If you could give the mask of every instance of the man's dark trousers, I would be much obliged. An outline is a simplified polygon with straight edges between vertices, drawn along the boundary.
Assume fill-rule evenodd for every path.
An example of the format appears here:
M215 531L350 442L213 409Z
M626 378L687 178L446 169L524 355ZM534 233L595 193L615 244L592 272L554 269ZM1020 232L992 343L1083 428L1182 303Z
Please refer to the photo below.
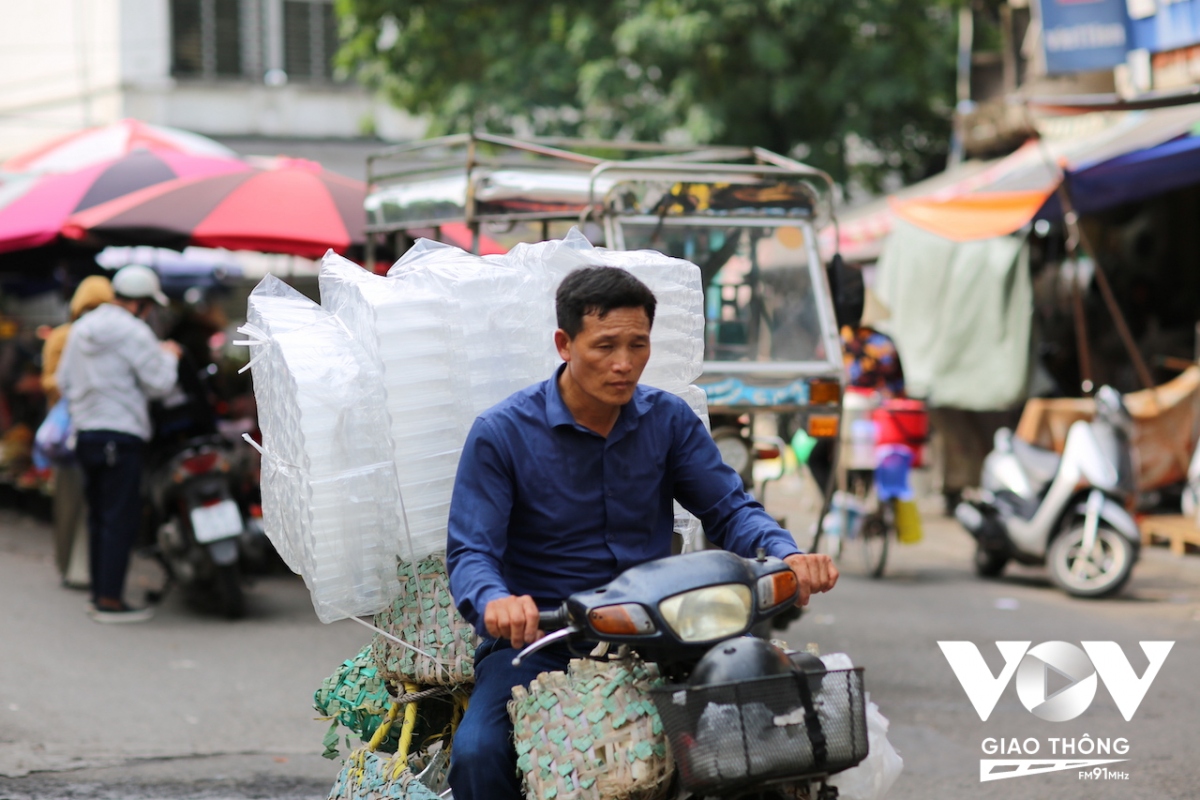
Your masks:
M565 670L572 655L564 645L556 644L534 654L515 668L511 662L516 653L508 640L485 639L476 651L475 664L476 681L467 711L454 736L449 782L456 800L522 800L523 796L517 772L513 730L507 708L513 686L526 686L542 672Z
M117 431L96 430L78 432L75 455L84 473L88 520L92 595L94 601L99 598L122 599L132 548L136 541L142 518L141 481L145 443L138 437Z

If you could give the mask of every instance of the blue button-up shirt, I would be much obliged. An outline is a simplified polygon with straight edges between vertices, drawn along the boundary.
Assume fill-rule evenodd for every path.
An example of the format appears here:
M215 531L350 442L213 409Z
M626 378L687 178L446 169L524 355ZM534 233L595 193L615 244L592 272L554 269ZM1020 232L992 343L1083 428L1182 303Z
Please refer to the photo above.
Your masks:
M572 593L600 586L631 566L671 554L674 498L701 520L708 538L719 546L749 558L762 546L768 554L782 558L800 552L794 541L743 488L740 477L722 461L715 443L691 408L676 395L640 385L606 438L576 423L561 396L558 384L561 367L552 378L516 394L477 417L463 449L450 507L447 554L451 591L463 616L483 634L483 613L488 602L512 595L531 595L542 608L554 607Z

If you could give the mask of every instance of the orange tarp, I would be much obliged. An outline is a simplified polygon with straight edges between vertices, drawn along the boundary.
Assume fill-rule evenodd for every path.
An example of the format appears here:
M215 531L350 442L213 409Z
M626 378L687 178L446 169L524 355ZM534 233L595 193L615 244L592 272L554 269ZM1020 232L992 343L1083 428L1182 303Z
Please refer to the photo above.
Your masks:
M1043 190L973 193L945 199L922 198L890 201L891 209L897 216L925 230L956 242L980 240L1011 234L1030 222L1052 192L1053 188Z

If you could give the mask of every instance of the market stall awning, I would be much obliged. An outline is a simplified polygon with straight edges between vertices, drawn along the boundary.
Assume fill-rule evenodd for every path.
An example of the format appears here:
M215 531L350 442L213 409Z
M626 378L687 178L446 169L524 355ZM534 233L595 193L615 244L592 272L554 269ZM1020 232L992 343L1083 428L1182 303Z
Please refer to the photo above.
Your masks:
M1090 213L1151 197L1183 186L1200 183L1200 124L1200 105L1116 114L1100 114L1049 122L1040 141L1031 141L1008 156L962 178L935 177L905 189L890 198L885 212L880 209L844 224L840 243L869 252L873 241L880 241L891 229L891 219L899 218L952 241L972 241L1011 234L1037 218L1055 219L1062 215L1056 192L1065 175L1069 181L1072 199L1079 212Z
M893 213L919 227L952 241L963 242L988 239L1009 234L1025 225L1039 212L1054 189L1048 187L1038 190L1003 192L982 192L944 199L934 198L920 198L894 201L891 205Z
M1084 165L1067 174L1073 204L1079 213L1094 213L1118 206L1144 200L1200 182L1200 136L1191 135L1096 163ZM1037 216L1052 219L1062 215L1058 199L1052 196Z

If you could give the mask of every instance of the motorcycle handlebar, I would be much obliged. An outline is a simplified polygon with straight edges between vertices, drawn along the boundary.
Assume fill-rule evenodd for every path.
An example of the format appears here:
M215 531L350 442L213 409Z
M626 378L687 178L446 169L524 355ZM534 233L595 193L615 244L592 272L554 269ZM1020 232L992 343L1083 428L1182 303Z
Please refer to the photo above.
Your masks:
M539 611L538 629L547 633L562 629L567 626L568 622L567 610L565 605L551 611Z
M566 603L556 610L539 612L539 629L547 635L528 645L516 655L512 661L513 666L519 666L523 659L542 649L562 640L568 639L576 633L577 629L571 626L568 616Z

